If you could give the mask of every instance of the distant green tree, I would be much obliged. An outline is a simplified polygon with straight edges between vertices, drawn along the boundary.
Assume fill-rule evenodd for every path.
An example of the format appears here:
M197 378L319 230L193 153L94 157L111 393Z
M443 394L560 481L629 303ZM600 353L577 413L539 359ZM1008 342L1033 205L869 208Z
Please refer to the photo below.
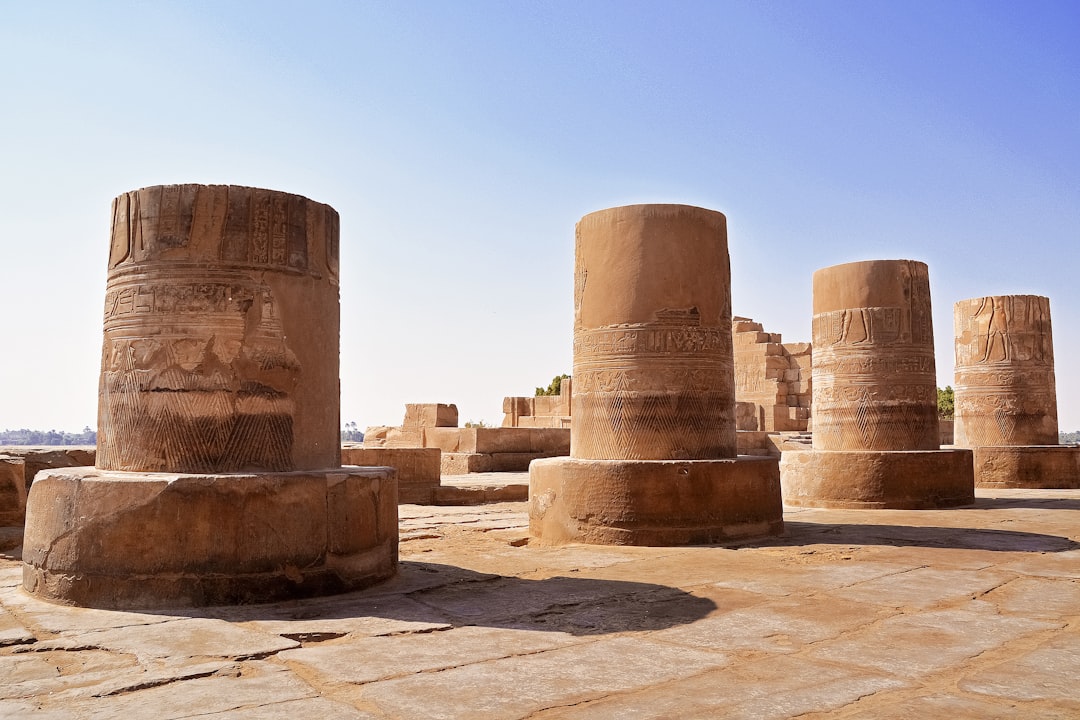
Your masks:
M546 389L542 387L537 387L535 391L535 396L555 396L560 394L562 380L571 377L567 374L555 376Z
M939 418L950 420L954 419L955 403L954 391L951 386L947 386L943 389L937 387L937 405Z
M482 428L493 427L493 425L489 425L486 421L482 420L478 421L469 420L464 423L464 428Z

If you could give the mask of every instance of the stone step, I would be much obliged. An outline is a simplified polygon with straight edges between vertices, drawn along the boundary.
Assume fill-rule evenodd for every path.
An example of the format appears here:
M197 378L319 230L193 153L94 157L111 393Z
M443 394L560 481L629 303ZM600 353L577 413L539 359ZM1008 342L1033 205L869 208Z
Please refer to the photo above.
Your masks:
M528 500L529 484L529 472L493 472L489 473L473 473L466 475L443 475L440 486L434 489L434 505L475 505L504 502L520 502Z

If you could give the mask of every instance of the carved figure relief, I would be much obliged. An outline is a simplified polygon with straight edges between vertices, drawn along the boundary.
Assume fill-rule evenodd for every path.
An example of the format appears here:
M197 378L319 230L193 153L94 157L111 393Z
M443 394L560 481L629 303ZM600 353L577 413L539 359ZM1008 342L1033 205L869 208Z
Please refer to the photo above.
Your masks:
M825 268L814 275L823 275L823 286L828 286L830 272L856 283L864 281L857 272L896 272L898 290L895 298L897 305L828 309L813 317L813 368L814 448L822 450L873 450L888 451L937 449L939 445L936 403L936 371L930 314L929 285L924 264L907 261L876 261ZM815 297L815 305L823 300Z
M294 332L307 333L296 322L314 310L302 306L283 316L315 281L319 308L337 314L337 214L332 208L295 195L246 187L179 185L146 188L123 194L114 201L99 399L99 468L115 470L181 472L283 471L297 469L296 441L301 428L319 443L317 447L303 446L303 468L333 466L337 439L337 417L317 415L305 394L336 395L336 335L329 373L307 340L299 354L284 329L290 316ZM300 392L305 373L300 357L317 366L312 371L317 383Z
M301 368L285 340L273 295L268 287L250 284L238 277L231 283L197 283L194 279L174 278L172 284L114 283L107 296L101 382L99 429L101 436L99 464L110 469L211 472L257 469L277 471L292 469L294 390ZM144 332L148 320L156 320L157 333Z
M954 307L956 362L955 392L956 398L954 431L957 444L968 447L1057 444L1056 388L1049 304L1047 297L1015 295L981 297L958 302Z

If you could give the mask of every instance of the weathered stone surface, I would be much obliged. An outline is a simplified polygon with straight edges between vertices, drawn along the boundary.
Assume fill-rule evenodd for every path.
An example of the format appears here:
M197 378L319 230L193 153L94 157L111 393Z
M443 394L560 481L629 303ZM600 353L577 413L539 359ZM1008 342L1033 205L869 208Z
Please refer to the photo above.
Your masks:
M974 500L974 480L970 450L898 451L830 451L812 450L808 452L785 452L780 459L780 471L784 502L792 506L872 509L928 509L971 504Z
M511 397L504 398L503 405L504 417L502 427L563 428L569 428L572 420L571 410L572 378L563 378L560 383L560 394L555 396Z
M779 335L761 332L761 325L744 318L733 318L733 334L735 389L737 404L737 422L739 430L786 431L806 431L810 413L801 414L790 412L802 404L810 406L811 347L809 343L781 343ZM751 406L740 411L738 405ZM753 419L747 418L746 413L752 413Z
M28 492L37 473L46 469L94 465L95 450L93 446L47 447L21 446L0 446L0 526L23 526ZM3 539L0 544L8 545Z
M25 464L24 459L0 455L0 526L17 526L23 524L27 493L27 487L25 479Z
M1080 448L1069 446L1046 445L1042 446L1015 446L975 447L973 451L976 483L981 487L1022 488L1080 488Z
M366 685L364 696L385 712L397 717L449 718L492 718L525 717L557 703L561 705L573 704L668 681L685 672L699 672L729 664L730 658L720 653L675 646L644 639L624 637L580 644L545 652L506 657L487 664L470 664L433 674L423 673ZM580 672L581 667L590 667L589 673ZM621 658L619 662L610 662L613 657Z
M607 209L583 217L576 230L573 414L570 458L535 460L530 466L530 533L539 543L671 544L720 542L783 532L775 458L734 459L737 453L729 261L725 216L713 211L681 205L639 205Z
M879 260L843 264L815 271L813 281L813 425L812 452L785 454L780 464L785 503L798 506L927 509L969 504L974 498L974 482L968 450L940 450L934 351L928 268L924 263L907 260Z
M1028 295L1008 295L975 298L957 302L954 307L956 363L955 380L955 444L962 447L1054 445L1058 444L1057 400L1049 300L1045 297Z
M28 522L24 550L24 584L28 592L55 601L109 608L229 604L339 592L380 581L395 573L397 552L396 480L391 468L351 468L318 472L206 475L118 473L81 467L67 472L56 471L38 478L31 495L34 522Z
M143 658L215 657L239 659L269 655L300 646L298 641L236 626L223 620L206 618L184 618L160 622L69 634L56 638L44 639L35 646L35 651L72 650L91 647L134 655Z
M320 469L339 466L338 369L338 215L331 207L297 195L239 186L166 185L121 194L113 203L112 245L105 308L103 356L99 404L98 467L111 470L216 473L239 471L280 471Z
M775 457L744 457L706 461L629 461L558 458L534 461L530 468L530 534L542 544L559 544L570 541L610 544L649 545L669 545L725 542L782 532L783 525L778 472Z
M434 490L439 487L441 476L441 451L436 448L389 448L354 446L342 447L342 465L393 467L396 471L398 486L398 503L432 503Z
M223 604L337 592L375 583L392 575L397 565L396 479L392 468L340 469L339 390L338 215L333 208L293 194L236 186L167 185L127 192L114 200L104 319L96 467L42 472L28 493L24 549L24 587L34 595L58 602L116 608Z
M924 263L906 260L879 260L843 264L815 271L813 279L813 368L814 450L938 450L939 444L935 367L928 268Z
M729 262L725 216L718 212L682 205L638 205L607 209L587 215L577 225L575 284L572 457L580 459L635 460L699 460L732 457L736 455Z
M456 428L459 421L457 405L452 404L426 403L424 404L406 404L406 410L402 428L407 431L414 431L423 428L433 428L437 427Z
M884 620L878 630L843 639L810 652L811 657L875 669L897 676L914 678L925 677L992 649L1000 647L1011 640L1036 633L1061 627L1060 623L1014 617L1002 617L992 613L956 608L922 613L915 616L898 616ZM927 652L927 645L932 638L934 653Z
M0 628L7 611L25 641L0 648L0 716L20 718L199 718L245 719L437 717L500 718L863 718L1076 718L1080 710L1075 694L1080 531L1075 520L1080 490L979 489L975 509L875 512L789 508L785 535L739 547L540 546L522 543L528 518L525 502L462 508L401 505L402 571L392 580L359 592L269 604L206 608L177 615L105 611L45 603L14 587L22 564L0 556Z
M989 487L1080 488L1080 448L1058 446L1057 398L1049 300L1041 296L1009 295L984 297L960 301L954 305L956 361L955 394L955 444L975 450L975 484Z

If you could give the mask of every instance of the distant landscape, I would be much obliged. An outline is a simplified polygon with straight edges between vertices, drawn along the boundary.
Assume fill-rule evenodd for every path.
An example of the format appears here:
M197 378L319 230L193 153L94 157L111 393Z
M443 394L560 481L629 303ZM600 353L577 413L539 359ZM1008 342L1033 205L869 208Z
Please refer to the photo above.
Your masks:
M24 429L0 431L0 445L96 445L97 432L88 426L80 432L74 433L52 430L45 431ZM355 422L350 422L342 429L341 436L342 441L363 442L363 432L358 429ZM1059 444L1080 444L1080 430L1069 432L1059 432Z
M74 433L52 430L33 430L25 429L0 431L0 445L36 445L59 446L86 445L96 445L98 433L87 425L81 432Z

